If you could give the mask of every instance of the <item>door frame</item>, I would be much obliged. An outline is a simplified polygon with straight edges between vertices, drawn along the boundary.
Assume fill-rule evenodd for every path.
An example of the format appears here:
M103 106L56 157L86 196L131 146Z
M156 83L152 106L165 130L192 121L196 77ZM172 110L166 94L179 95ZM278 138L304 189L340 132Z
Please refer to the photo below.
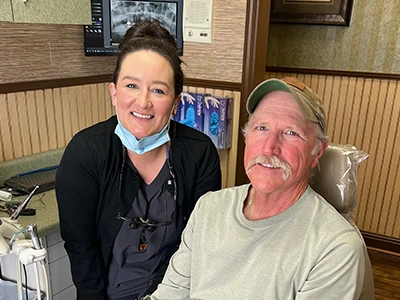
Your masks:
M236 176L235 185L240 185L249 182L244 169L244 149L245 145L241 130L247 121L248 117L246 109L246 104L247 98L255 86L264 80L265 76L265 71L267 52L270 14L270 0L248 0L247 2L243 60L241 97L240 106L239 127L236 166Z

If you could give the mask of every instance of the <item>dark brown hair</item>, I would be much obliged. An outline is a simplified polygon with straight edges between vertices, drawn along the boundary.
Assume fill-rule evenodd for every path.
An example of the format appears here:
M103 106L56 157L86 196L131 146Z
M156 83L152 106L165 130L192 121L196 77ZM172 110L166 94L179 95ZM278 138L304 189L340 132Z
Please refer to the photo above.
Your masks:
M117 83L122 63L126 56L131 53L142 50L148 50L153 51L164 57L170 64L174 73L174 83L175 97L182 93L184 76L181 66L182 62L178 54L175 38L156 20L147 20L145 21L135 23L135 25L128 29L119 45L120 52L118 56L116 66L112 78L113 84Z

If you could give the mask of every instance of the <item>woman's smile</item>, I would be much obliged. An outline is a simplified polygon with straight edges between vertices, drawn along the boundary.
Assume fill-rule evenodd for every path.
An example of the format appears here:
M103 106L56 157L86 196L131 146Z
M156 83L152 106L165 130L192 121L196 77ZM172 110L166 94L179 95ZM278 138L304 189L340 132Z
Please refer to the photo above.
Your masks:
M142 119L151 119L155 116L142 114L135 112L131 112L131 114L135 117Z

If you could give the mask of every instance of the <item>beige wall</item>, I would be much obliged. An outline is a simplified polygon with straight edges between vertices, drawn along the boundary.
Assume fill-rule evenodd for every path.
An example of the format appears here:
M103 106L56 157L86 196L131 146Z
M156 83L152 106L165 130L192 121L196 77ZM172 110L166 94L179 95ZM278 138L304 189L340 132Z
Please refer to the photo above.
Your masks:
M203 44L185 43L183 60L185 61L186 65L184 69L185 75L190 78L220 81L224 81L240 83L242 78L242 67L244 43L246 8L247 0L237 0L228 2L224 0L214 0L213 23L213 37L212 44Z
M80 77L108 74L113 72L115 57L85 57L83 46L83 26L71 25L30 24L0 22L0 84L5 83ZM210 80L237 82L241 81L242 64L246 7L246 0L231 1L228 6L224 0L214 0L213 21L213 39L211 44L203 44L185 43L183 60L186 64L184 68L185 75L190 78L196 78Z
M115 61L115 57L85 57L83 45L83 25L73 25L31 24L0 22L0 84L16 82L21 82L69 78L90 76L108 74L112 74Z
M354 0L353 10L350 27L319 25L284 24L270 24L267 59L267 66L288 67L335 70L344 70L389 73L400 73L400 0Z

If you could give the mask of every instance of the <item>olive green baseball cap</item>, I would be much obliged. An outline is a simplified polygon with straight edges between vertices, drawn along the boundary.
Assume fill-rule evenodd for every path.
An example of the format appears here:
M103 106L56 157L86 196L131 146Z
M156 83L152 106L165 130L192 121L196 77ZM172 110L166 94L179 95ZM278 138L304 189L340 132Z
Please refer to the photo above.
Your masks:
M248 97L246 106L248 114L252 114L255 110L259 102L268 94L274 91L285 91L291 93L298 104L303 114L306 119L319 124L324 134L326 133L326 118L324 109L320 97L302 82L293 77L287 77L280 79L274 78L263 81L257 86L254 89Z

